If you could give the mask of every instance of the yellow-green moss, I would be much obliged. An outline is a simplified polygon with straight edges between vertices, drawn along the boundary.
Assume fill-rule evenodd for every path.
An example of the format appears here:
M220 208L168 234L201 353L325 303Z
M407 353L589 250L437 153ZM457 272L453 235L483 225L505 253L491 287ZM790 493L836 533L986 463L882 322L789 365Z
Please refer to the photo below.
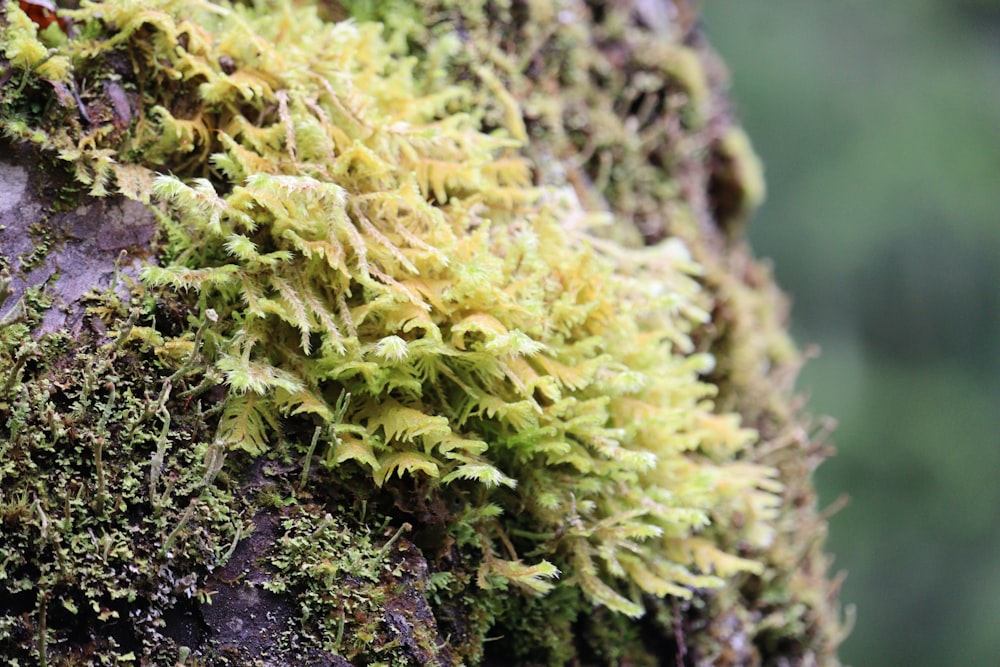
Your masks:
M780 333L761 342L749 308L706 226L711 178L736 197L717 222L744 217L763 193L757 163L736 129L714 136L712 78L692 46L658 45L613 7L589 24L580 3L346 3L325 12L385 22L323 20L309 3L261 2L251 6L188 0L111 1L73 11L80 35L49 51L16 5L7 4L6 53L12 73L0 118L5 133L59 154L95 197L117 192L155 206L165 231L160 263L143 272L151 296L188 293L195 314L179 333L150 323L130 327L118 344L140 344L147 361L191 372L191 358L208 365L194 387L227 387L209 421L218 429L202 446L248 456L295 460L302 470L293 491L323 503L346 496L347 524L309 504L286 512L287 534L272 553L272 590L297 596L304 631L328 650L370 661L395 651L379 641L342 642L343 632L377 633L345 619L344 576L367 578L338 565L329 552L358 547L377 568L388 545L365 542L367 501L413 521L423 553L452 560L451 568L434 566L418 588L434 605L442 626L458 607L469 616L464 649L446 652L429 639L417 642L427 654L476 661L492 625L517 633L509 655L561 665L590 650L610 665L629 653L574 639L572 627L597 605L631 618L655 611L643 624L682 635L684 623L654 600L734 600L740 581L771 579L771 549L783 520L778 469L755 453L758 405L727 412L712 404L719 387L736 394L764 379L752 369L786 343ZM628 67L616 69L595 43L627 46ZM63 95L85 73L114 87ZM491 29L506 20L523 41L514 48ZM547 635L517 619L553 617ZM186 531L200 506L190 503L178 519ZM363 605L376 610L379 585L368 587ZM55 86L45 117L36 109L48 86ZM721 167L698 173L707 150ZM69 67L64 74L41 71L42 61ZM706 655L725 639L704 634ZM200 494L218 487L204 474Z

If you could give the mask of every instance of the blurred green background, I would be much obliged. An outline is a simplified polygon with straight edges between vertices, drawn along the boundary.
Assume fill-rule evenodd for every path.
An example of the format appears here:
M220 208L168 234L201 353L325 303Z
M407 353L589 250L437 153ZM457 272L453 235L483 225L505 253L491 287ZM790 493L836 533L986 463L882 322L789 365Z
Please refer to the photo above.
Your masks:
M833 571L848 571L841 599L858 607L856 628L841 650L841 660L856 667L1000 665L1000 0L702 0L705 31L732 71L735 102L767 170L770 197L750 227L757 254L774 260L776 277L792 297L795 338L822 350L799 379L812 413L834 415L840 424L833 438L839 452L817 474L824 505L847 492L851 503L833 519L828 548L837 556Z

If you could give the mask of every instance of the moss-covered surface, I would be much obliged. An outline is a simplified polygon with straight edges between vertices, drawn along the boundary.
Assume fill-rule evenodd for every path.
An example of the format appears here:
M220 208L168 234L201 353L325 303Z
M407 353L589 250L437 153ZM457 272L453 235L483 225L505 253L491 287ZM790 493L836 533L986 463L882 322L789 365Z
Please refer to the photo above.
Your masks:
M161 224L155 259L126 298L110 289L89 294L84 327L40 334L51 286L28 289L6 317L0 342L0 511L3 516L0 651L23 664L743 664L833 664L840 631L809 475L823 455L797 413L790 386L800 359L785 335L783 299L739 238L743 219L763 194L760 167L723 101L724 73L694 29L688 4L548 2L386 2L217 4L193 0L109 1L72 11L69 39L54 22L42 34L14 2L3 9L0 124L9 141L34 146L38 171L71 169L73 180L35 175L63 185L53 208L121 195L149 205ZM3 281L22 280L60 246L46 243L41 252L3 258Z

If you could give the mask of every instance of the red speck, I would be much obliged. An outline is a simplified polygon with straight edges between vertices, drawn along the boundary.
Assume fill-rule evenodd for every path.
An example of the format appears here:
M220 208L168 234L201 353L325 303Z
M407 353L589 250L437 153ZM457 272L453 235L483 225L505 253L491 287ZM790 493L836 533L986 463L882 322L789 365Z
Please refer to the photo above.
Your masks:
M70 24L68 20L58 16L58 7L50 0L19 0L20 7L28 16L35 23L43 30L54 22L58 22L64 32L68 32Z

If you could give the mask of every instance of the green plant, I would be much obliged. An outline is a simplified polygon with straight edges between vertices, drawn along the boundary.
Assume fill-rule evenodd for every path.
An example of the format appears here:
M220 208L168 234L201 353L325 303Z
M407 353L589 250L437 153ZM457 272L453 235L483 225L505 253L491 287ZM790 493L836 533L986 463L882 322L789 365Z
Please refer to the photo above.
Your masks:
M690 599L767 569L759 555L774 542L782 486L773 467L754 460L756 433L735 413L717 409L716 360L703 343L711 326L716 279L688 224L645 248L636 240L640 211L676 198L681 190L648 155L629 152L641 193L650 179L660 179L650 199L630 200L626 183L610 172L595 185L627 220L594 206L578 183L545 163L539 134L563 150L579 137L547 119L539 97L498 55L471 67L468 44L413 22L421 4L394 14L395 3L357 3L357 11L387 23L322 20L315 7L276 0L247 5L188 0L109 1L72 11L80 35L49 51L11 3L5 39L33 57L9 62L36 90L58 85L37 73L42 57L66 62L68 80L110 80L131 101L126 132L114 96L85 90L82 102L105 122L81 123L78 104L56 94L46 120L31 114L32 96L13 96L0 116L0 126L10 136L35 143L70 165L94 197L117 193L151 204L164 230L158 262L143 269L145 288L154 304L184 299L192 315L168 335L155 322L131 323L120 339L141 345L173 381L191 374L187 394L198 397L217 383L226 389L206 417L217 430L199 445L203 463L188 481L187 495L216 493L226 454L287 460L296 452L305 456L293 485L261 492L253 502L279 512L297 499L353 496L364 509L369 499L440 529L426 550L457 551L455 572L431 572L428 587L441 609L475 587L483 599L468 604L480 633L523 608L542 618L546 597L571 602L546 643L555 662L574 650L562 645L576 617L595 604L627 617L641 617L660 598ZM304 621L340 635L342 569L326 571L330 550L358 548L368 564L382 564L362 508L355 524L325 519L317 503L284 515L288 533L273 553L274 592L297 594ZM151 398L126 430L130 438L153 415L162 425L158 441L143 441L150 468L148 498L158 522L170 508L173 522L158 546L160 559L204 517L199 503L176 506L174 481L161 472L177 422L176 404ZM700 128L709 95L694 52L678 46L661 75L688 96L684 124ZM720 152L746 191L740 212L760 195L752 152L733 134ZM611 145L628 129L606 120L595 142ZM121 393L112 392L97 411L110 419ZM212 552L224 563L243 531ZM112 480L97 475L98 496L108 502ZM529 597L524 604L503 601L513 587ZM331 576L298 576L296 562Z

